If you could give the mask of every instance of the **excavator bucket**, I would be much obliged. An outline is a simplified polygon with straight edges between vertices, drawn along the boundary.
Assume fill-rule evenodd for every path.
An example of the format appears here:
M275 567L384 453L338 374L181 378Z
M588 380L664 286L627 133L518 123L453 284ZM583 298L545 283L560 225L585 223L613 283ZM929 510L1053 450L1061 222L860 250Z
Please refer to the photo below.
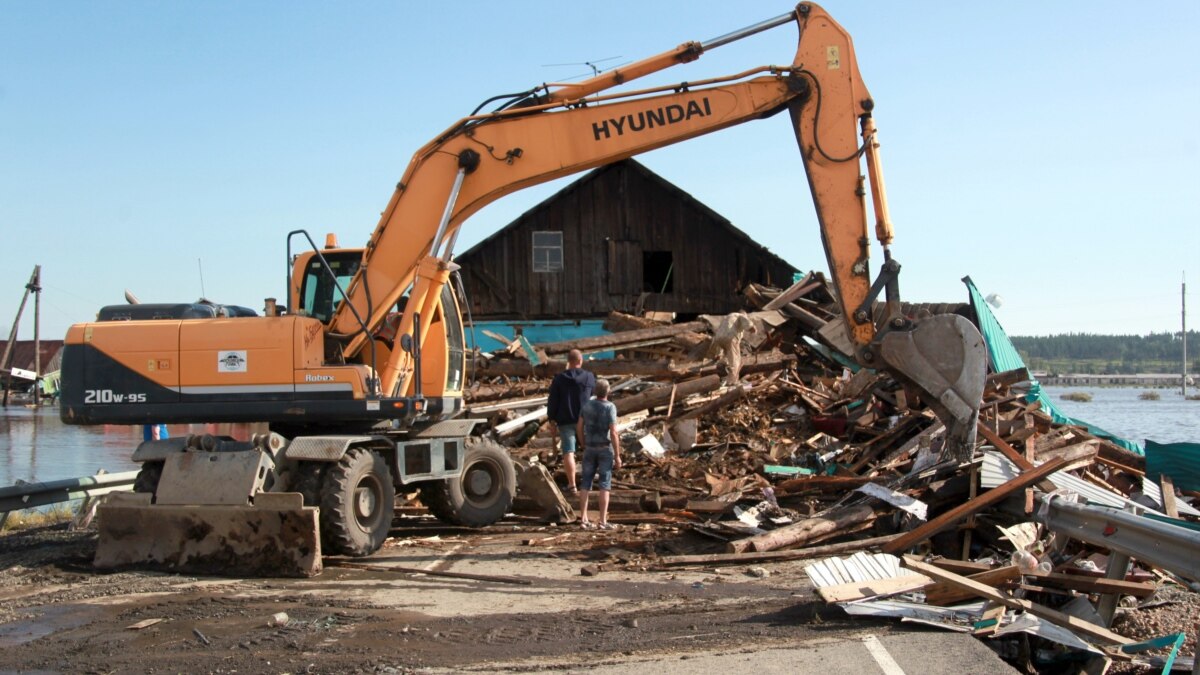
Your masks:
M322 570L318 507L305 507L303 494L292 492L266 492L263 485L273 460L267 452L253 450L229 452L177 452L163 459L153 494L148 492L117 495L98 509L99 539L93 565L98 568L144 566L185 573L235 576L298 577L316 576Z
M265 493L258 496L253 506L216 505L163 505L150 503L151 494L116 494L98 509L99 539L93 565L102 569L143 566L193 574L258 577L312 577L322 571L317 507L303 507L303 497L297 493Z
M941 314L922 320L912 330L888 332L880 342L880 355L896 376L905 383L918 389L924 399L946 426L946 447L944 456L962 461L968 460L974 451L978 414L983 392L986 372L986 355L983 338L974 325L964 317L951 314Z

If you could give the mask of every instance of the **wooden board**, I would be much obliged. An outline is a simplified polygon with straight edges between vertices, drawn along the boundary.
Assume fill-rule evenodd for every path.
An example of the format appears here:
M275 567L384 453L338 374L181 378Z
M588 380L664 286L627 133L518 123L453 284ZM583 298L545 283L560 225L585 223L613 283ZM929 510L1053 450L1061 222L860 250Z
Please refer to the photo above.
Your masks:
M972 593L947 582L939 581L925 588L926 604L941 606L947 606L971 599L976 596ZM1011 565L973 574L967 578L990 586L994 586L1007 581L1018 580L1021 576L1020 569L1015 565Z
M897 594L919 589L931 583L930 579L922 575L906 575L888 579L868 580L818 588L817 592L827 603L846 602L872 597Z
M1062 458L1058 458L1026 472L974 499L959 505L884 546L884 552L895 553L902 551L951 527L968 516L1003 500L1012 494L1040 481L1066 464Z
M990 586L941 569L936 566L924 563L911 556L906 556L901 560L906 567L938 581L944 581L969 591L979 597L995 601L1014 609L1020 609L1077 633L1108 643L1121 645L1132 644L1132 640L1097 625L1029 601L1012 597Z

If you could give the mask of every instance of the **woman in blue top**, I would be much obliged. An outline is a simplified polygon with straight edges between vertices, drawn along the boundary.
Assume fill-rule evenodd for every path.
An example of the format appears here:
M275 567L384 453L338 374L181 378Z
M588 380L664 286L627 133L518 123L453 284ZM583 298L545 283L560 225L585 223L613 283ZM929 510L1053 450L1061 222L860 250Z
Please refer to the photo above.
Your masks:
M588 516L588 498L596 477L598 477L600 519L597 526L601 529L614 529L607 521L607 515L613 470L621 468L620 441L616 426L617 416L616 406L607 400L610 387L608 380L601 379L596 382L594 392L596 398L587 402L582 408L577 426L577 436L584 441L580 496L581 524L585 529L591 529L593 525Z

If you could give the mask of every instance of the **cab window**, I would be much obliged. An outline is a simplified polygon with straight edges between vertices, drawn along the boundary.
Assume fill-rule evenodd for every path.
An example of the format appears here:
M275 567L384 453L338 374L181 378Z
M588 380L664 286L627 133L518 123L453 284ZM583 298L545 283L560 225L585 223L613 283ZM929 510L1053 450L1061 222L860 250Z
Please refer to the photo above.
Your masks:
M336 284L318 258L314 255L308 262L301 288L301 308L307 315L326 323L330 321L339 303L345 299L338 287L346 289L361 264L362 252L350 252L342 255L326 253L325 258L336 279Z

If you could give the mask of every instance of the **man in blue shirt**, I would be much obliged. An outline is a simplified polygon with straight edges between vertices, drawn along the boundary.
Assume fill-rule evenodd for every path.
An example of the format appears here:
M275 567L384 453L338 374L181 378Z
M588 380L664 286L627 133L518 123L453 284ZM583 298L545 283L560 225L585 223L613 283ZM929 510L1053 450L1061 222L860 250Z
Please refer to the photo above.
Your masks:
M613 470L621 468L620 441L617 429L617 411L615 405L607 400L610 387L607 380L601 379L596 382L595 391L596 398L587 402L581 410L577 433L584 442L584 453L582 463L582 490L580 494L581 526L585 529L592 529L593 525L588 516L588 505L589 495L594 483L598 481L600 518L596 527L603 529L614 529L607 521L612 475Z
M552 381L549 391L547 410L548 420L556 427L561 443L561 448L569 493L574 494L578 492L576 485L576 466L575 455L577 447L577 424L581 410L588 401L596 384L595 376L582 368L582 353L574 348L568 354L567 369L557 374Z

